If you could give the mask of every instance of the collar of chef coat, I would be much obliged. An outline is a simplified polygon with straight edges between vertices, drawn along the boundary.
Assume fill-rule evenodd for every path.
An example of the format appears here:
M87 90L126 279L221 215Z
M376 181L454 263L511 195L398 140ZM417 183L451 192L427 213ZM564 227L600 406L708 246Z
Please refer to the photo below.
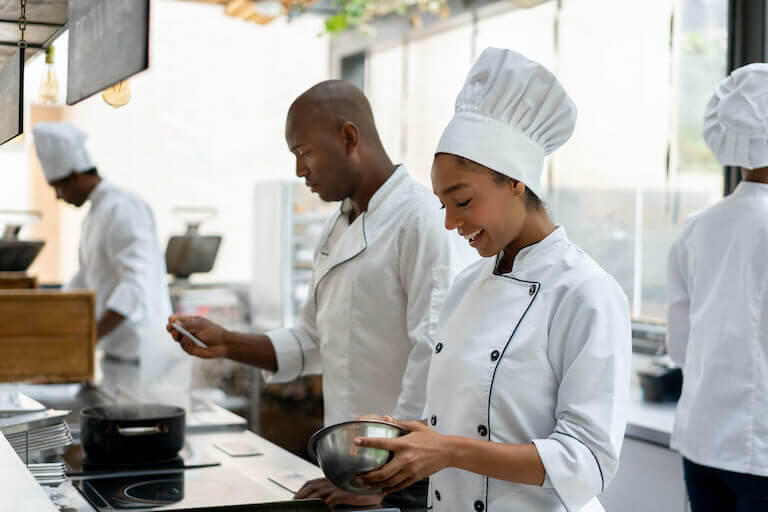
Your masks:
M555 230L539 242L523 248L516 254L510 274L515 274L528 269L538 261L550 250L560 245L569 241L564 226L558 226ZM499 260L503 254L503 252L496 257L496 264L493 268L495 269Z
M399 165L392 174L370 199L367 209L356 218L339 239L330 259L318 264L315 269L316 276L315 283L315 301L317 297L317 288L325 276L337 267L353 259L364 252L383 230L389 227L393 217L392 212L396 210L400 203L398 197L408 198L405 190L413 185L411 178L405 166ZM327 246L333 232L338 226L340 222L347 222L348 216L352 209L351 200L345 199L341 204L340 208L332 222L332 227L328 233L319 252L330 252Z
M392 212L398 208L400 202L397 198L406 198L405 190L413 185L412 179L404 165L398 165L390 177L385 181L373 195L369 201L367 209L358 216L349 228L356 235L348 238L355 238L358 243L352 245L357 247L357 251L362 250L376 238L381 229L388 226L392 219ZM344 220L349 219L349 214L352 210L351 200L347 197L342 203L334 221L334 227L343 215ZM346 257L351 256L347 253Z
M88 197L91 202L92 206L98 205L108 194L113 187L106 180L102 178L101 180L91 192Z
M741 181L737 186L733 192L734 195L750 195L763 194L768 192L768 184L756 182Z
M379 219L386 219L388 212L392 210L396 202L386 200L400 187L411 181L405 165L398 165L388 179L379 188L373 195L369 201L367 209L360 215L365 215L366 219L366 229L371 230ZM352 209L352 201L348 198L342 201L339 214L348 216Z

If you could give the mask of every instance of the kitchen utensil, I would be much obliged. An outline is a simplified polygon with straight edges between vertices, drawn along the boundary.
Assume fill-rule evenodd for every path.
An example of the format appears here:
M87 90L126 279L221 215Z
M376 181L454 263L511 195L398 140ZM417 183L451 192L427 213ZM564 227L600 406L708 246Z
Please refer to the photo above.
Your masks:
M185 430L185 410L179 407L156 404L132 404L130 405L104 405L83 409L80 414L81 434L81 442L88 461L98 463L150 462L174 458L184 444Z
M202 222L215 218L217 214L216 208L200 207L178 207L173 209L173 214L178 216L184 220L187 226L186 232L182 235L175 235L170 237L165 251L167 272L181 279L187 279L191 273L209 272L213 267L222 239L220 235L200 235L199 229Z
M27 241L19 239L19 232L23 226L34 223L40 220L41 216L40 212L34 211L22 211L0 210L0 224L5 224L0 237L0 271L7 272L22 272L27 270L44 245L44 241Z
M314 457L327 478L336 486L348 492L360 494L377 494L381 489L368 489L357 485L354 481L358 475L378 469L388 462L392 455L389 451L375 448L361 447L354 444L354 438L362 437L395 438L408 433L406 430L394 424L382 421L372 420L353 420L325 427L314 434L310 439L308 445L308 453Z
M34 241L12 240L0 239L0 271L9 272L25 272L37 256L44 245L44 241Z

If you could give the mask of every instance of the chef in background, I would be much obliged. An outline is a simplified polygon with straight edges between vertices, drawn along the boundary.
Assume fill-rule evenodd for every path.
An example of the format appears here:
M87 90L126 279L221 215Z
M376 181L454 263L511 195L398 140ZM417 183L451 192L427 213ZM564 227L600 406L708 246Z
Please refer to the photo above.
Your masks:
M103 353L100 364L102 389L111 394L125 393L129 397L187 405L192 366L181 350L169 347L164 329L167 318L171 311L164 256L158 242L154 216L146 202L136 195L121 189L104 179L93 164L85 146L86 134L72 124L65 122L40 122L33 129L35 148L46 179L55 192L57 198L78 208L89 202L90 207L83 222L79 247L79 269L65 288L95 291L98 347Z
M682 454L686 484L693 511L768 511L768 64L749 64L734 71L718 85L706 108L703 133L705 141L721 165L740 167L743 180L728 197L688 219L670 248L668 263L668 321L667 346L672 359L682 367L684 380L682 394L678 404L671 446Z

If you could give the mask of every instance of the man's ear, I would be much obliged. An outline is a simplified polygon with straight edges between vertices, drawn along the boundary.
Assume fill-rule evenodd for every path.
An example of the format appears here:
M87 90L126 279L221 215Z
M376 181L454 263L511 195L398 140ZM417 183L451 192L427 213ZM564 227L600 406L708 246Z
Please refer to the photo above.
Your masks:
M348 153L358 146L359 142L359 131L357 127L354 123L347 121L342 126L340 131L343 143L345 148Z

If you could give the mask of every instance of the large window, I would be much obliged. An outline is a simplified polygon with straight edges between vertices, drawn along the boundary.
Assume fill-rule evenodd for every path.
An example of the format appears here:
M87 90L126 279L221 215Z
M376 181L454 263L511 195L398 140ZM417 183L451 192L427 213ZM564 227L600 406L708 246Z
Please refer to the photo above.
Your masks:
M409 43L382 52L370 51L370 75L374 82L386 74L388 87L367 86L381 129L397 147L387 146L427 185L432 156L438 138L453 111L454 99L473 60L486 46L509 47L547 65L559 76L577 105L579 113L575 136L545 163L545 203L556 221L565 226L570 238L599 262L622 286L630 300L634 319L665 321L666 253L682 222L693 212L706 207L722 197L723 172L704 144L701 133L705 106L717 82L726 75L727 41L727 0L657 0L640 3L629 0L565 0L541 2L536 7L501 10L479 16L461 27L409 39ZM403 115L394 115L399 100L405 99ZM396 95L390 87L402 83Z

